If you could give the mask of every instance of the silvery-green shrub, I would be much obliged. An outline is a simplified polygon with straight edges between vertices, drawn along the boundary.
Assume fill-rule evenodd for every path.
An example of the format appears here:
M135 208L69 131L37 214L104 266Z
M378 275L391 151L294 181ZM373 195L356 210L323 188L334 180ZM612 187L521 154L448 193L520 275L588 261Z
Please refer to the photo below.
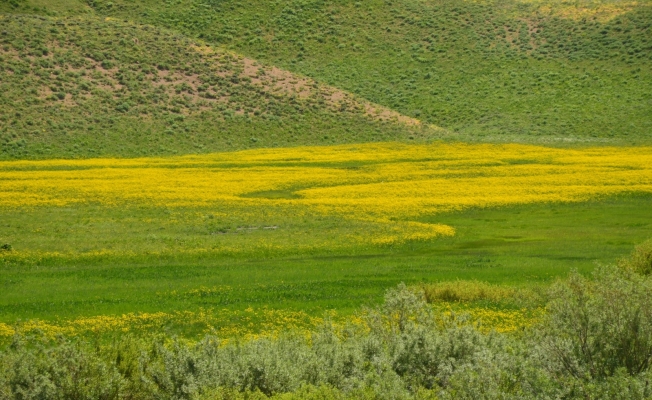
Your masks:
M652 275L652 239L651 239L635 247L634 251L628 256L619 261L619 266L624 269L629 270L644 275Z
M80 400L107 400L120 398L124 380L115 368L97 355L87 351L81 346L75 343L67 342L62 342L50 349L40 345L33 348L18 348L13 358L5 366L9 368L9 375L8 384L13 398L24 400L32 399L37 400L63 399Z
M561 376L567 375L577 379L590 380L602 380L615 375L617 371L623 370L631 376L643 373L649 369L652 356L652 281L648 278L629 271L611 267L601 267L594 273L594 279L588 279L576 273L571 274L568 280L555 285L545 321L537 338L540 354L545 360L544 366L552 373Z

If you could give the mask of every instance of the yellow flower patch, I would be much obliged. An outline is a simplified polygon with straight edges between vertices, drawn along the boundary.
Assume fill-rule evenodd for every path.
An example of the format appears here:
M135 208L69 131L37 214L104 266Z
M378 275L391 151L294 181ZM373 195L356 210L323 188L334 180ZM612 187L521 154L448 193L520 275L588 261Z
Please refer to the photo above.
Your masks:
M59 335L72 337L89 334L99 334L117 332L132 332L137 333L158 332L164 325L181 326L196 326L201 334L212 334L226 340L235 338L247 340L262 337L275 337L283 333L291 332L309 334L311 329L323 322L323 318L316 318L299 311L269 309L265 308L256 310L250 308L244 311L210 309L195 311L188 311L145 313L131 313L114 316L102 316L80 317L75 319L54 321L32 320L11 325L0 323L0 338L7 338L16 334L23 335L41 335L48 338L54 338Z
M318 213L377 224L386 227L368 237L363 234L353 234L352 239L381 244L454 235L453 227L415 221L419 216L472 207L489 207L540 202L571 202L626 192L652 192L652 149L648 147L565 149L523 145L457 144L412 145L385 143L372 144L251 150L241 152L161 158L21 161L0 162L0 207L18 208L93 203L107 206L144 205L167 207L195 206L213 208L217 214L266 212L273 207L288 209L295 215Z

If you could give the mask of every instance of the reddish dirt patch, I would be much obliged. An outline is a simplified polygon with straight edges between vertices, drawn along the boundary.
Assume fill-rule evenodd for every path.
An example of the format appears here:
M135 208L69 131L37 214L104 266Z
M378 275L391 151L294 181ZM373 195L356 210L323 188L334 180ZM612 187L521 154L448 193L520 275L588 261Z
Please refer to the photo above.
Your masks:
M251 78L251 84L260 85L264 90L302 98L321 97L326 105L335 110L357 110L364 111L365 115L371 118L384 121L393 121L412 126L419 125L421 121L403 115L387 108L357 98L353 95L345 91L319 84L315 81L306 77L300 77L288 71L282 70L276 67L263 67L254 60L247 58L242 58L243 74Z

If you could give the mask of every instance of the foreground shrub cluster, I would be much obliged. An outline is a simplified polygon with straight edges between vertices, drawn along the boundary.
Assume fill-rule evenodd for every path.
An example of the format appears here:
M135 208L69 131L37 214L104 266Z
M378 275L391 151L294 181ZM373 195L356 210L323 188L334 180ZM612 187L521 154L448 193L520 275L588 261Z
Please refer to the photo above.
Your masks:
M364 324L342 328L326 323L308 338L290 335L277 339L267 338L241 343L225 343L214 337L208 337L192 345L179 340L124 338L110 346L63 339L54 344L18 338L0 354L0 399L147 399L298 398L340 399L349 398L399 399L420 398L456 399L577 398L649 398L652 394L649 384L652 353L652 279L626 268L600 268L591 280L576 274L554 286L545 319L531 330L518 335L484 334L462 316L437 316L425 300L424 293L401 286L388 292L381 307L367 311Z

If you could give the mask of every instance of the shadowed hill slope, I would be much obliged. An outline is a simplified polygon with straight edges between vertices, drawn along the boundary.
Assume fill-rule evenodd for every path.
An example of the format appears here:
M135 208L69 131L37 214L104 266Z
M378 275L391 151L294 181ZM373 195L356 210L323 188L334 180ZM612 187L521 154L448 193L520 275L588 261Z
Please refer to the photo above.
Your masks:
M276 68L264 66L234 53L194 42L180 35L151 27L107 19L69 17L64 18L6 15L0 17L2 28L0 35L0 158L82 157L106 155L123 156L219 151L251 147L418 139L434 133L434 129L421 127L418 121L361 100L350 94Z

